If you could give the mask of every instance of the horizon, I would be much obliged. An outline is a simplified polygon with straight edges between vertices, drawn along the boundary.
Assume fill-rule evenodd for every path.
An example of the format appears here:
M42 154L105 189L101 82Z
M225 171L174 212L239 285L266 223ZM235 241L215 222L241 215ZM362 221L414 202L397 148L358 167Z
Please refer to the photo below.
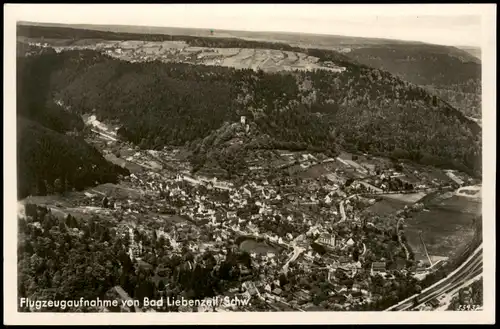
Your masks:
M408 43L418 43L448 47L465 48L481 50L481 45L456 44L450 45L414 40L408 40L383 37L369 37L356 35L321 33L315 33L292 31L278 31L256 30L219 29L215 29L207 27L168 26L144 25L114 24L99 24L77 23L65 23L45 22L23 21L18 21L17 24L22 24L29 25L36 24L48 26L58 26L77 29L85 29L85 27L109 27L143 28L162 29L178 29L201 30L213 30L213 31L253 33L300 34L304 35L328 37L342 37L375 40L383 40ZM238 36L232 36L232 38L243 38ZM145 32L137 32L140 34L148 33L144 31ZM166 31L162 34L168 34ZM154 34L160 34L157 32Z
M481 14L484 10L481 5L361 5L324 5L318 4L284 5L240 4L236 5L208 4L171 4L153 5L136 5L32 5L26 6L16 5L22 9L18 21L47 24L127 26L159 28L176 28L207 29L261 33L285 33L327 36L338 36L426 43L445 46L481 48L482 30Z

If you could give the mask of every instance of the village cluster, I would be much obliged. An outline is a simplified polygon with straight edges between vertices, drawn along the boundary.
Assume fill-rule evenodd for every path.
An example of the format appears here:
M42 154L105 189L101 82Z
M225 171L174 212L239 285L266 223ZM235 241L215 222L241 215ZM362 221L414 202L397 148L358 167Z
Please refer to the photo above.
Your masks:
M408 273L404 244L386 245L386 251L399 256L389 267L387 259L377 247L376 238L387 230L383 223L362 219L362 210L375 203L378 193L407 193L449 185L450 181L429 180L422 176L418 184L392 168L379 169L374 166L359 166L355 160L322 158L307 154L280 153L286 165L292 164L304 170L319 164L326 166L333 163L344 168L316 178L299 178L288 175L269 176L264 165L250 170L252 177L231 182L192 175L187 164L175 163L175 172L164 166L151 165L161 159L173 160L173 152L135 150L128 160L143 165L144 169L123 178L122 189L140 190L140 195L133 197L110 193L86 193L87 197L80 200L82 206L101 207L119 221L117 228L130 237L130 256L146 266L149 250L135 240L134 232L164 239L172 252L182 256L187 250L194 255L193 262L203 262L202 255L209 250L220 263L230 248L246 250L252 258L252 270L245 268L241 270L241 286L226 293L264 302L274 310L308 310L316 308L340 310L354 309L384 297L372 289L374 277L387 281L403 279L406 275L426 272L424 264L414 264ZM326 284L327 302L314 302L314 297L319 293L310 291L313 282ZM251 305L219 305L219 309L226 308L252 309ZM260 274L249 282L250 272Z

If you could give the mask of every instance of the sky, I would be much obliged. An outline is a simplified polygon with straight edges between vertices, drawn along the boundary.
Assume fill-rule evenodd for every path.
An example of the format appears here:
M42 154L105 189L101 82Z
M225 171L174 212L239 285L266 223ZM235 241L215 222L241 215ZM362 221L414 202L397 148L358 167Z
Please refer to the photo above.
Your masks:
M480 47L482 34L481 15L486 9L485 5L456 4L410 5L398 4L386 5L380 4L376 5L358 4L354 5L328 4L214 4L108 5L83 4L63 5L41 4L18 5L18 20L41 22L75 24L105 24L182 27L253 31L296 32L408 40L447 45Z

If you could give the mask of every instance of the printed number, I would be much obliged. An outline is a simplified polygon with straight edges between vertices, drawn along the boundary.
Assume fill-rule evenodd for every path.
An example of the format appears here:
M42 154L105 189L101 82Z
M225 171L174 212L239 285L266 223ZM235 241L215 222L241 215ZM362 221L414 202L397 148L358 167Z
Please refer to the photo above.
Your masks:
M467 304L465 305L459 305L458 310L459 311L474 311L478 310L481 306L479 305L475 305Z

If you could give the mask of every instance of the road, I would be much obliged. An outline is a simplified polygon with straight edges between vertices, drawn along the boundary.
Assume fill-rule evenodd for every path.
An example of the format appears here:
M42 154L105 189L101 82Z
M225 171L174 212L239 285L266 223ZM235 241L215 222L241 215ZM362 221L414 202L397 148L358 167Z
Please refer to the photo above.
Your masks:
M294 246L293 254L285 264L282 269L282 270L285 274L288 270L288 267L290 263L294 262L305 249L300 247Z
M461 286L465 282L476 277L482 273L483 269L483 264L482 260L483 256L482 249L482 243L464 263L446 277L433 285L427 288L419 294L412 296L405 300L385 310L388 311L408 311L417 308L439 296L450 292Z
M339 209L341 214L341 219L342 217L341 221L345 221L346 219L346 215L344 205L344 200L342 200L339 205Z

